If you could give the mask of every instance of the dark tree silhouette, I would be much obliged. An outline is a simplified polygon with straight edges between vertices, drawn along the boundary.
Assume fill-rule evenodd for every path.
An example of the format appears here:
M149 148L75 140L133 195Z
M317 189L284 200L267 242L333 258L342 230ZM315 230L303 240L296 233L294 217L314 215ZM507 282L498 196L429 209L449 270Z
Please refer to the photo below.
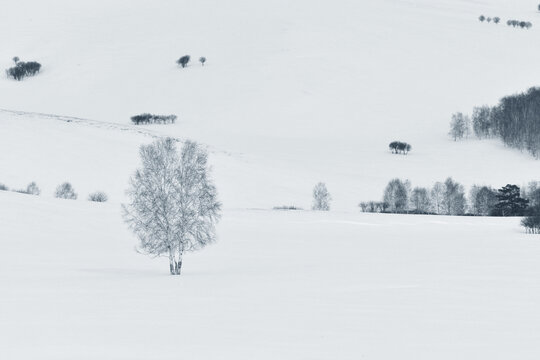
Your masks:
M498 190L497 197L498 201L495 207L493 215L502 216L523 216L528 206L529 201L525 199L520 196L520 188L516 185L507 184L507 185Z
M181 57L176 62L183 68L185 68L189 62L190 61L190 57L189 55L185 55Z

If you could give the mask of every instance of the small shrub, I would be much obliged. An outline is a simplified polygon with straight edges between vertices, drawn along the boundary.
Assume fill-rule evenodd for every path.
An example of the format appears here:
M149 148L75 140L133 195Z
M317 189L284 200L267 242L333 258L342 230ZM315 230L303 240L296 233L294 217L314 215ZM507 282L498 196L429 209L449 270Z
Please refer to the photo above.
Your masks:
M201 57L200 56L199 61L202 65L203 67L206 61L206 58L205 57Z
M482 16L479 16L479 20L482 22L484 22L486 19L484 15L480 15Z
M273 210L303 210L302 208L294 206L294 205L285 205L281 206L277 206L273 207Z
M486 21L489 23L491 22L492 18L491 17L487 17Z
M0 184L0 191L9 191L9 188L5 185L1 183Z
M500 22L500 17L494 17L493 20L494 23L497 24Z
M190 61L190 57L189 55L185 55L181 57L176 62L183 68L185 68L189 62Z
M91 193L88 198L89 201L98 202L106 202L108 199L107 195L104 192L98 191L99 192Z
M77 195L74 190L71 184L67 182L65 182L57 187L55 194L55 198L70 199L74 200L77 199Z
M13 61L16 65L18 63L20 59L18 59L20 58L16 56L12 58Z
M35 182L31 182L27 187L25 192L31 195L40 195L41 192L39 188Z

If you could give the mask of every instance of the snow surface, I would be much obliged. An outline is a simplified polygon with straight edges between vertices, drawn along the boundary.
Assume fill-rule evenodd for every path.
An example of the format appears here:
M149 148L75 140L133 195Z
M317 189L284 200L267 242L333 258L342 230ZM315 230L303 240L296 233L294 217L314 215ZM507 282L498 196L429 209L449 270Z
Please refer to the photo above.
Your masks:
M536 359L540 351L540 289L537 282L540 275L540 242L520 229L518 219L378 215L336 212L324 213L239 210L226 211L219 227L220 242L198 253L187 255L181 277L169 276L167 259L153 260L133 252L133 236L124 228L117 205L53 199L0 191L0 220L10 226L1 226L0 277L0 359L155 359L167 357L193 359L466 359Z
M12 56L44 64L40 75L17 82L0 75L0 182L18 190L34 180L43 191L40 197L0 191L0 359L148 359L170 357L193 359L509 359L537 359L540 349L538 237L524 234L517 219L462 218L358 214L357 203L366 200L380 200L385 184L393 177L409 178L416 185L428 186L449 176L469 186L474 183L498 186L540 179L539 161L493 140L452 142L446 134L452 112L469 112L474 105L495 104L500 97L538 85L540 56L537 0L390 0L282 1L74 0L6 1L0 13L0 70L11 66ZM186 258L183 276L168 277L166 260L148 258L133 251L137 241L121 222L120 209L129 177L138 165L138 146L164 136L199 141L208 147L216 184L225 209L218 243ZM313 185L324 180L334 200L331 213L269 211L273 206L294 205L309 209ZM129 117L143 112L179 115L176 125L132 126ZM54 188L69 180L80 197L75 201L53 199ZM407 141L414 147L409 156L390 155L386 145L393 140ZM508 28L505 23L509 17L534 23L531 30ZM104 204L86 202L89 192L105 191L111 200ZM194 59L188 68L179 70L174 61L186 53ZM499 25L478 22L479 14L502 17ZM209 59L204 68L195 61L200 55Z

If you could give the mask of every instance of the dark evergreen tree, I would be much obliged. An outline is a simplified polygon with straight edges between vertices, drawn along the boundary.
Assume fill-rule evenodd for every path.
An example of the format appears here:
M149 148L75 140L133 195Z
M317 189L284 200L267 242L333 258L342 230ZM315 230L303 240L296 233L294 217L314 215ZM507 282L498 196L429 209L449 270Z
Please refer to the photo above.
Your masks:
M495 207L493 215L500 216L523 216L528 208L528 200L521 197L520 194L520 189L517 185L507 184L507 185L498 190L497 197L498 201Z

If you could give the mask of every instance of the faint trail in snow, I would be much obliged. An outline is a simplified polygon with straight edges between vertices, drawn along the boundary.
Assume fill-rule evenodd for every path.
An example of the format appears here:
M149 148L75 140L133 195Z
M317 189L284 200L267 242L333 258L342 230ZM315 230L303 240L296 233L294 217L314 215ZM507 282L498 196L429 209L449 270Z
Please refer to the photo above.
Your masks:
M125 131L153 138L154 139L171 138L178 142L185 142L188 138L181 138L163 134L157 132L149 129L141 128L135 125L127 125L109 122L88 119L76 117L42 113L4 109L0 108L0 113L5 113L18 116L50 119L55 120L103 129L110 130ZM208 149L209 152L213 154L220 154L230 156L241 156L241 154L234 154L230 152L222 150L219 150L211 146L204 144Z

